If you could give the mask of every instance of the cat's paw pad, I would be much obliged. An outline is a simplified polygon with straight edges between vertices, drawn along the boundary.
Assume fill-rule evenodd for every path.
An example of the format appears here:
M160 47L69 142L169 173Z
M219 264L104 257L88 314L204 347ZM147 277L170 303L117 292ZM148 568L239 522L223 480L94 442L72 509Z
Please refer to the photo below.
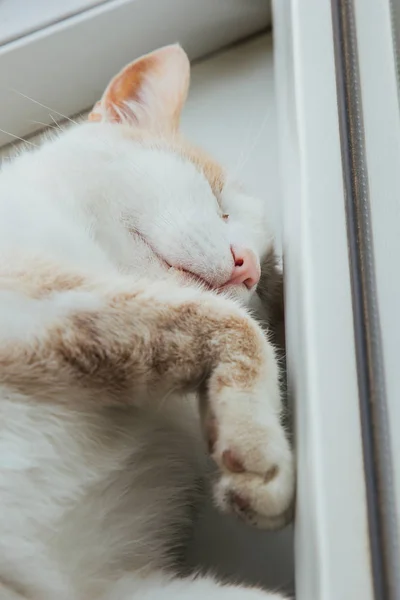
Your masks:
M216 418L211 418L207 424L207 429L210 453L219 468L214 486L214 497L217 504L223 511L235 514L243 520L258 527L272 529L283 527L292 519L294 492L294 468L292 452L279 422L273 425L262 425L252 422L237 423L235 427L225 427L223 422L219 427Z

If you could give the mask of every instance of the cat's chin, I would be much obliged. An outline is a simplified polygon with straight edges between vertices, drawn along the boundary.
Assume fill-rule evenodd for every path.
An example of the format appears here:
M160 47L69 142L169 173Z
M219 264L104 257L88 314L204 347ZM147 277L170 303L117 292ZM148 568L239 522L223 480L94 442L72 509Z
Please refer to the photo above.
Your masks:
M238 302L243 306L248 306L249 303L254 293L256 288L249 288L243 284L237 285L226 285L222 287L215 290L218 293L224 294L225 296Z

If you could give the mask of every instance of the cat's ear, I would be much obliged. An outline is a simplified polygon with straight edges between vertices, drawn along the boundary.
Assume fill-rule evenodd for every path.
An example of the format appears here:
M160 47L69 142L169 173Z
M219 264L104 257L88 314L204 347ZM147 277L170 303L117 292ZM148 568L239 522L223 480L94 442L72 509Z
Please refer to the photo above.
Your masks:
M89 116L89 120L96 121L127 122L138 127L163 132L176 130L179 125L180 115L187 96L190 77L190 65L187 55L179 45L175 44L162 48L144 56L125 67L109 84L101 100L97 102Z

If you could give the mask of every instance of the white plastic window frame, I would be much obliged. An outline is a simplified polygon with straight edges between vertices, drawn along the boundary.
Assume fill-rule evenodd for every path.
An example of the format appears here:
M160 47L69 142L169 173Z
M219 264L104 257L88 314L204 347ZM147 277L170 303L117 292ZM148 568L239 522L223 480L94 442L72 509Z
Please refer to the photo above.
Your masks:
M296 600L372 600L374 596L369 550L369 537L357 378L352 301L337 98L331 0L275 0L273 7L278 112L280 117L281 169L283 188L283 239L289 390L294 399L296 450L298 463L298 479L295 536Z
M395 27L400 37L400 12L391 15L390 0L383 0L377 3L372 0L364 0L355 4L357 36L360 64L360 80L363 99L363 108L369 181L369 193L371 204L371 220L374 243L375 267L385 369L386 390L391 438L397 511L400 516L400 380L398 363L400 336L400 320L397 316L400 304L400 279L398 263L400 255L400 110L398 82L396 76L397 62L400 57L396 57L393 36Z

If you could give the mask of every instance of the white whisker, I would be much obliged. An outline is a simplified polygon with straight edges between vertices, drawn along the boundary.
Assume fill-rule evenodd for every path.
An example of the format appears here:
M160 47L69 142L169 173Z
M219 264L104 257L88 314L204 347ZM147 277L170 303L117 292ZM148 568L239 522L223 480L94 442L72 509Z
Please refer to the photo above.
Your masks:
M231 178L237 177L247 163L250 158L252 153L258 142L261 136L270 117L271 113L270 112L265 115L260 127L257 127L256 133L253 140L249 140L250 135L246 135L247 139L243 146L238 159L235 169L232 170L231 174ZM250 144L247 142L250 141Z
M64 131L63 129L57 120L49 113L49 116L60 131Z
M253 120L251 116L247 119L246 128L246 134L243 139L241 145L241 149L235 166L232 170L232 172L236 173L239 167L242 162L247 151L247 148L251 140L251 137L253 133Z
M43 122L35 120L29 120L30 123L41 125L47 128L57 129L58 128L54 125L53 125Z
M38 146L32 142L29 141L25 139L7 131L0 128L0 132L1 132L12 137L12 138L17 139L36 148L38 148Z
M77 124L77 122L69 117L52 108L47 106L42 103L23 93L15 89L11 88L9 90L23 97L44 108L54 113L75 124Z
M263 133L267 123L270 118L271 113L267 113L262 123L260 128L258 128L257 132L252 142L250 147L248 149L247 155L238 169L239 173L244 167L248 161L251 155L259 140L262 133Z

